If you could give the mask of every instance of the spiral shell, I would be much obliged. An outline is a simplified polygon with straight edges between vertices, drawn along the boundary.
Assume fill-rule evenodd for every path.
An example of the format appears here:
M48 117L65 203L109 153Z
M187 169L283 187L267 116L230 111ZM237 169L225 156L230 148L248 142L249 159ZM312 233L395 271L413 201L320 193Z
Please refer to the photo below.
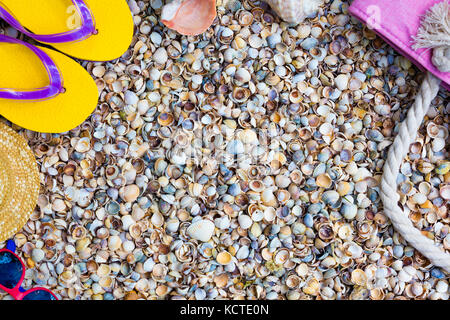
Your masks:
M298 24L302 22L305 18L314 13L318 11L319 7L323 4L323 0L267 0L267 2L272 8L281 18L287 22L292 23Z

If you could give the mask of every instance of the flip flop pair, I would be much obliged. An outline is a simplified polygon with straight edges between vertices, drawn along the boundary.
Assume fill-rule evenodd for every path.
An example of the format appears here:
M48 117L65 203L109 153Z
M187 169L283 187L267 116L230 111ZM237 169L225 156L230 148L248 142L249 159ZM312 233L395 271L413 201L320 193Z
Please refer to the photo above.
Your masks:
M94 110L98 101L98 90L94 81L84 68L68 56L89 61L109 61L120 57L128 48L132 41L134 25L131 13L125 0L0 0L0 17L13 27L36 41L52 46L52 49L40 46L34 46L20 40L6 36L0 35L0 115L20 126L34 131L56 133L68 131L82 123Z

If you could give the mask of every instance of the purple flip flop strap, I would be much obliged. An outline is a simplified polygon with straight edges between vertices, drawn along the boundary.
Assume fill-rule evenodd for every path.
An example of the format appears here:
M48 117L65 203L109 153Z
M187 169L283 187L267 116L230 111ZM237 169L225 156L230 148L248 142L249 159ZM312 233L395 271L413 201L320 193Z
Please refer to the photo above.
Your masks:
M12 43L24 45L32 51L42 62L46 70L49 77L50 83L48 86L26 91L21 91L14 89L0 88L0 99L27 100L43 100L52 98L63 92L63 80L58 68L52 59L45 52L34 46L17 39L8 36L0 35L0 43Z
M71 0L77 10L81 18L81 27L63 33L44 35L38 35L26 30L14 16L5 8L2 6L0 1L0 17L17 30L34 39L40 42L49 43L64 43L84 40L85 39L97 33L95 26L95 20L89 8L83 0Z

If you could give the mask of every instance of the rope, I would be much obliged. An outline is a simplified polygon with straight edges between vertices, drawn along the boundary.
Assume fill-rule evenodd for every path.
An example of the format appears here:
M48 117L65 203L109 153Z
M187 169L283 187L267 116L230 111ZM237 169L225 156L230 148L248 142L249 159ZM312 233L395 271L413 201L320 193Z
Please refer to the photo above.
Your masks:
M402 236L407 241L433 263L433 264L442 268L446 271L450 273L450 254L445 253L445 251L434 244L432 240L424 236L413 224L409 218L398 205L399 198L396 180L403 158L407 155L410 144L414 142L419 128L431 104L432 100L436 97L439 90L440 80L428 73L420 88L415 101L413 105L408 112L407 117L400 127L399 132L388 152L387 159L384 166L381 184L381 197L384 207L385 213L392 222L395 228Z
M419 251L435 265L450 273L450 255L419 231L413 224L409 218L398 205L399 198L396 180L403 159L408 153L410 144L414 142L419 128L430 107L432 100L438 95L440 80L428 72L420 88L414 103L408 112L405 120L400 126L399 132L388 152L382 175L380 196L384 206L384 212L392 222L395 228L413 247ZM433 6L425 16L419 29L413 48L433 48L432 63L442 72L450 72L450 6L448 0L444 1Z

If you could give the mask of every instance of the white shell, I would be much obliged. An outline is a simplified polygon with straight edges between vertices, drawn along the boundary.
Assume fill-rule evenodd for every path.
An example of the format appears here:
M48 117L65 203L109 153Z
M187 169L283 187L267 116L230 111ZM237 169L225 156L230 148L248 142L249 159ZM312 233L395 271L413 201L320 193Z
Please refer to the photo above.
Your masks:
M245 83L246 83L250 81L251 80L251 76L249 72L245 69L243 68L239 68L235 73L234 78L240 82Z
M215 224L217 227L218 228L224 230L229 228L231 223L229 217L227 216L223 216L223 217L216 219L215 220Z
M236 258L240 260L245 259L249 256L250 251L248 246L243 246L241 247L240 247L236 254Z
M318 11L319 7L323 4L323 0L265 0L272 8L281 18L287 22L297 24L303 21L307 17L312 14Z
M188 235L193 238L200 241L206 242L210 240L214 232L215 226L213 222L209 220L200 220L196 222L195 222L188 227L187 232Z
M444 149L445 147L445 140L442 138L435 138L432 142L432 149L434 152L438 152Z
M238 218L238 220L239 224L242 229L246 229L250 228L253 222L251 218L247 215L240 215Z
M161 213L157 211L152 215L151 222L154 226L159 228L160 227L164 224L164 218Z

